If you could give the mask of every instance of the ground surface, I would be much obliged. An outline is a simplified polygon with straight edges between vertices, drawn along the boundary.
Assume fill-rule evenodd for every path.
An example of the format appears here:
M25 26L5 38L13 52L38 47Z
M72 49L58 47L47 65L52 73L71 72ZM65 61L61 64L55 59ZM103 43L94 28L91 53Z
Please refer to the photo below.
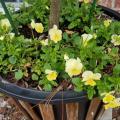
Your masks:
M7 97L0 97L0 120L27 120L19 110L18 108L14 106L12 99Z

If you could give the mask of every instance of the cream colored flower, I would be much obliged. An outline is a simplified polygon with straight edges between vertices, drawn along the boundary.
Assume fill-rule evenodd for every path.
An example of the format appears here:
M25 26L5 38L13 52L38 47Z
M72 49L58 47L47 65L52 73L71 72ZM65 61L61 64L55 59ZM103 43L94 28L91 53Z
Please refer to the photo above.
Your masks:
M36 24L34 20L32 18L31 22L31 26L34 30L35 27L35 23Z
M0 36L0 40L3 41L5 37L6 36Z
M64 54L64 60L68 60L69 58L70 57L66 54Z
M96 84L95 80L100 80L101 76L101 74L99 73L94 73L91 71L86 71L82 74L83 80L81 81L85 82L85 85L95 86Z
M44 7L48 10L49 10L49 7L47 6Z
M109 27L111 22L112 22L112 20L108 20L110 19L104 21L104 25L105 27Z
M80 59L78 58L76 59L70 59L66 60L65 68L65 72L67 72L70 77L78 75L82 72L83 64L82 64Z
M32 19L31 26L32 28L36 30L36 32L41 33L43 33L44 28L42 24L43 23L35 23L34 19L33 21Z
M120 45L120 35L112 35L111 39L112 37L112 41L111 42L116 46Z
M12 39L13 39L15 35L15 33L12 33L12 32L8 34L11 40Z
M41 40L40 42L43 46L47 46L48 44L48 39L44 40Z
M89 34L84 34L82 35L83 45L84 47L87 46L88 42L93 38L93 35Z
M57 43L57 42L62 40L62 31L58 29L56 25L54 25L52 29L49 30L50 39L56 43Z
M46 76L49 81L56 80L56 79L58 75L58 73L56 71L47 69L46 71L45 69L45 73L48 75Z
M95 32L93 35L94 40L95 39L97 38L97 34Z
M8 19L4 18L6 19L2 19L0 22L2 29L4 29L8 30L11 26L11 25Z

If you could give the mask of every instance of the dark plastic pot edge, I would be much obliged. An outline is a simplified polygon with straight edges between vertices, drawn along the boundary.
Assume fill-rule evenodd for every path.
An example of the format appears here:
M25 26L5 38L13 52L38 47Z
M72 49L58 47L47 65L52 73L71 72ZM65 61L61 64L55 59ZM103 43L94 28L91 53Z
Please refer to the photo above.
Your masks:
M31 89L23 88L11 83L6 82L4 79L0 78L0 90L1 92L6 94L12 97L14 97L18 99L32 103L40 103L38 102L42 103L47 102L47 98L51 93L52 92L40 91L33 89ZM70 90L72 91L63 91L63 92L61 91L56 94L51 100L50 103L54 103L55 104L62 101L66 103L67 101L67 103L70 102L78 101L82 102L83 99L87 99L87 95L86 92L77 92Z
M37 104L35 103L43 102L47 102L46 98L50 95L51 92L39 91L38 91L34 89L29 89L20 87L11 83L6 82L4 79L0 78L0 92L4 93L12 97L14 97L20 100L26 101L32 103ZM54 96L50 102L51 103L58 103L62 101L65 102L79 102L83 103L87 100L87 96L86 92L82 91L84 92L77 92L70 90L72 91L64 91L59 92ZM117 12L108 8L102 6L98 6L101 7L105 14L109 15L109 16L114 18L115 19L119 21L120 19L120 14Z
M98 5L101 9L102 7L102 10L103 12L111 17L112 17L117 20L120 21L120 13L118 13L118 12L106 7L99 5Z

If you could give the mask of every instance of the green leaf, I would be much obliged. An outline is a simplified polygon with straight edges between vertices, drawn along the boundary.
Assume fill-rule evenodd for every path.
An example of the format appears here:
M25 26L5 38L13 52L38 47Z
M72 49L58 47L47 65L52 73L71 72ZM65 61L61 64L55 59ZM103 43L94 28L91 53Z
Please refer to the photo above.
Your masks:
M45 86L44 84L44 90L47 91L51 91L52 90L52 86L50 84L46 84Z
M51 81L51 83L53 86L57 86L59 85L55 82L57 81Z
M67 33L65 31L63 34L63 39L68 40L68 38L69 38Z
M74 78L72 78L72 83L78 86L81 82L81 79L78 77Z
M69 29L72 29L77 26L77 23L73 22L71 22L68 26Z
M115 75L119 75L120 73L120 64L116 64L116 65L113 70L113 72Z
M75 86L74 90L77 92L79 92L83 90L83 86L82 85L80 86Z
M15 72L15 76L16 80L18 80L22 79L23 75L23 74L22 70L17 70L19 71Z
M93 97L95 93L94 88L90 88L90 86L87 90L88 98L91 100Z
M36 82L39 78L38 75L34 73L33 75L32 73L32 80L36 80Z
M51 68L50 64L46 63L44 65L44 70L48 69L52 69Z
M12 56L10 57L8 58L10 59L8 59L11 64L15 64L17 59L15 58L17 57Z

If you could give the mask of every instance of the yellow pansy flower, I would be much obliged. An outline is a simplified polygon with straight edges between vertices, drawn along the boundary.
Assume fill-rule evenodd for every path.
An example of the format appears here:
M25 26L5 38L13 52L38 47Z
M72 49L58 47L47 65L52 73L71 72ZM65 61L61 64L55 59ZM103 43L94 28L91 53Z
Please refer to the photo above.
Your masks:
M94 40L95 39L97 38L97 34L95 32L93 35Z
M112 37L112 41L111 42L116 46L120 45L120 35L112 35L111 39Z
M56 80L56 79L58 75L56 71L47 69L46 71L45 69L45 73L48 75L46 76L49 81Z
M105 106L105 109L113 108L120 107L120 98L115 98L115 96L111 94L113 94L113 92L109 92L111 93L107 93L103 94L105 95L103 99L104 104L105 102L104 108Z
M12 39L13 39L15 35L15 33L12 33L12 32L8 34L11 40Z
M107 93L103 99L104 104L105 103L108 103L114 100L116 98L114 96L109 93Z
M84 47L87 46L88 42L93 38L93 35L89 34L84 34L82 35L83 45Z
M104 105L105 109L113 108L120 107L120 98L118 98L114 99L114 100L109 102L108 104Z
M96 84L96 82L94 80L90 79L91 80L87 80L85 83L85 85L95 86Z
M100 80L101 76L101 74L99 73L94 73L91 71L86 71L82 74L83 80L81 81L85 82L85 85L95 86L96 84L95 80Z
M83 0L85 4L90 3L90 0Z
M35 23L34 19L33 21L32 19L31 26L32 28L36 30L36 32L41 33L43 33L44 28L42 24L43 23Z
M43 23L36 23L35 26L35 30L39 33L43 33L44 28L42 24Z
M44 40L41 40L40 42L43 46L47 46L48 44L48 39Z
M0 22L0 26L1 24L2 29L8 30L11 26L11 25L8 19L4 18L6 19L2 19Z
M57 42L62 40L62 31L58 29L58 28L55 24L52 29L49 30L50 39L54 42L57 43Z
M5 37L6 36L0 36L0 40L3 41Z
M70 77L78 75L82 72L83 64L82 64L80 59L78 58L76 59L70 59L66 60L65 68L65 72L67 72Z
M64 54L64 60L68 60L69 58L67 54Z
M104 21L104 25L105 27L109 27L111 22L112 22L112 20L108 20L110 19Z

